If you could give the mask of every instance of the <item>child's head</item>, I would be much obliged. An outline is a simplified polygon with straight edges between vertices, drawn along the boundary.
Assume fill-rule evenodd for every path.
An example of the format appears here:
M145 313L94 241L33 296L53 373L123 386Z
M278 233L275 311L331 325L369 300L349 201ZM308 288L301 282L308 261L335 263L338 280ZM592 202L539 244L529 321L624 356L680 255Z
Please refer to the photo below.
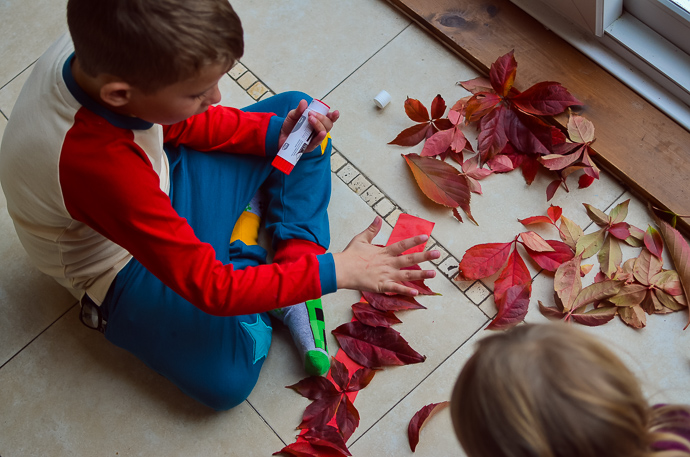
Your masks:
M195 77L206 67L215 66L226 72L243 53L243 34L241 22L227 0L68 0L67 17L70 34L74 43L76 55L82 70L91 77L105 74L117 77L146 93L153 93L164 87Z
M650 408L642 393L635 377L618 358L602 344L586 333L563 324L520 325L510 331L493 335L481 340L477 350L464 367L455 386L451 403L451 413L456 432L463 447L470 457L630 457L655 455L650 450L654 443L680 440L681 446L690 444L675 435L660 433L658 429L669 430L668 417L685 422L690 418L667 410ZM690 455L681 452L664 455Z

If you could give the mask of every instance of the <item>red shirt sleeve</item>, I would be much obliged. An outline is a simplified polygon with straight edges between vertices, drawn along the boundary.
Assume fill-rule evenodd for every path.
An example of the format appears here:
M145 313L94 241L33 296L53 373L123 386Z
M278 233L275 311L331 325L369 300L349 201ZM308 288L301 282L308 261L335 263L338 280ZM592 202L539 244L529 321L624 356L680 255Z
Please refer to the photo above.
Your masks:
M221 106L212 106L203 113L193 116L182 122L168 126L164 126L164 142L176 146L183 144L193 149L203 151L224 151L243 154L265 155L267 130L273 113L256 113L246 112L233 108Z
M319 261L313 253L286 264L270 264L238 270L217 260L212 246L199 240L184 218L180 217L171 205L169 197L160 189L159 176L155 173L147 156L132 140L133 134L129 131L115 128L108 124L99 126L98 133L92 133L93 129L73 128L65 138L60 164L60 181L67 210L73 218L84 223L127 250L148 270L173 290L202 310L212 315L237 315L255 313L290 305L321 296Z

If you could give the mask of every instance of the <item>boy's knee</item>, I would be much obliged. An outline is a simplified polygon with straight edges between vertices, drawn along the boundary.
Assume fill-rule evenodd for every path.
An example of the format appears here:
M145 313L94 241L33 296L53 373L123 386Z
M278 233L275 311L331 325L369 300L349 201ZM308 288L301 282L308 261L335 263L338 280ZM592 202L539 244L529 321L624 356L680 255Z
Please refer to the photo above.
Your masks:
M239 405L247 399L257 382L258 376L246 376L239 380L236 376L231 375L204 379L201 384L193 387L193 392L187 391L186 393L205 405L215 410L222 411L231 409Z

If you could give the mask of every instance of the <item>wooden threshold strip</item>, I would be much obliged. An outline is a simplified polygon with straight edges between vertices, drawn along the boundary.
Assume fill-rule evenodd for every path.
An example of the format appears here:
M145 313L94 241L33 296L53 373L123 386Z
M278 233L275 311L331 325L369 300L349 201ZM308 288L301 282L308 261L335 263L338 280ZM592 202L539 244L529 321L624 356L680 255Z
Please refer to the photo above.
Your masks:
M598 165L614 175L640 196L658 207L668 209L680 215L690 215L690 187L687 183L690 176L690 133L576 49L507 0L387 0L449 47L481 72L487 75L492 62L514 48L518 67L516 89L523 90L540 81L558 81L585 104L582 114L595 124L596 140L593 146L597 153L595 159ZM690 223L679 219L678 227L686 236L690 235ZM563 127L568 120L564 115L556 119Z

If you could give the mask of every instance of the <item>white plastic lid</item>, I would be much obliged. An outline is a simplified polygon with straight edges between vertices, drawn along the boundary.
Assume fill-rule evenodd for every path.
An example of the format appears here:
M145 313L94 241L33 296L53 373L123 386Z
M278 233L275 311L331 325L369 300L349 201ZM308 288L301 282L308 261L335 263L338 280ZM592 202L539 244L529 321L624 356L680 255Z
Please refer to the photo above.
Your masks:
M308 109L323 115L327 115L330 109L330 107L323 102L317 99L313 99L311 103L309 104Z
M374 99L375 104L380 108L385 108L390 101L391 101L391 97L389 93L384 90L382 90Z

